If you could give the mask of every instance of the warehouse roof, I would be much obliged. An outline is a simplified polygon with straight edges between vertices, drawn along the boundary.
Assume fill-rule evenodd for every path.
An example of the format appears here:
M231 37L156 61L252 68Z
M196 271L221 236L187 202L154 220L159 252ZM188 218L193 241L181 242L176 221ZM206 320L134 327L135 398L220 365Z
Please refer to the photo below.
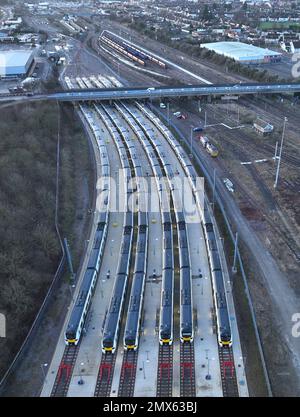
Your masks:
M230 57L237 60L256 59L263 58L266 56L280 56L281 54L277 52L270 50L266 48L262 48L240 42L232 42L220 42L200 44L202 48L203 47L213 51L219 54Z
M0 51L0 65L1 67L6 66L25 66L33 51L31 50L8 50L4 51Z
M0 50L0 76L22 75L26 73L28 69L31 64L35 50L30 50Z

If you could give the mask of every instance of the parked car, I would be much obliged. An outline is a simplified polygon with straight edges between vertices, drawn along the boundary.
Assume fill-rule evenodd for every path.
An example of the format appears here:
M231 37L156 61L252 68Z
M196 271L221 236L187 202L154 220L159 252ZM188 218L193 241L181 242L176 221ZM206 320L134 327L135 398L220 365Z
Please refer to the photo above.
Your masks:
M232 182L232 180L231 182L228 178L224 178L223 181L224 184L229 191L233 193L234 191L234 186Z

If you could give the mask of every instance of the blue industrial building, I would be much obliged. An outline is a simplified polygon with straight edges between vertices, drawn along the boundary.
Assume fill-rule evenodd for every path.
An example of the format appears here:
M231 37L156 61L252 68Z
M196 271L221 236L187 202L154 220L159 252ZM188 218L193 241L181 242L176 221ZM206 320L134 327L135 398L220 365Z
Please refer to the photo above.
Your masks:
M33 61L36 49L32 50L6 50L0 51L0 78L18 77L22 77L26 76L31 65Z

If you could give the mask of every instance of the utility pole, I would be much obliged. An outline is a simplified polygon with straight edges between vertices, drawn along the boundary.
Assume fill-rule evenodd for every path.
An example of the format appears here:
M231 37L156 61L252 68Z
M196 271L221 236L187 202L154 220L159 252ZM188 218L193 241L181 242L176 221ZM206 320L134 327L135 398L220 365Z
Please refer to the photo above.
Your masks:
M63 242L67 257L67 261L68 261L69 268L71 275L71 281L74 281L75 275L73 267L71 255L70 248L68 243L67 238L64 238Z
M274 161L276 164L277 154L278 146L278 142L277 140L275 147Z
M216 180L216 168L214 168L213 183L213 196L212 201L213 213L214 211L215 200L215 196Z
M236 232L235 240L234 257L232 269L232 272L235 274L237 272L236 263L237 256L238 240L238 232Z
M84 362L81 362L80 365L81 365L80 376L80 380L78 381L78 385L82 385L84 384L83 375L84 370L83 365L84 367Z
M167 106L167 114L168 126L170 126L170 104L168 101Z
M205 115L204 128L206 128L207 122L207 112L205 109Z
M190 155L192 158L193 154L193 126L191 126L190 137Z
M278 162L277 167L276 175L274 184L274 188L276 188L278 183L280 167L282 154L283 146L284 137L285 133L286 123L288 119L286 118L288 117L284 117L283 129L282 133L281 144L280 149Z
M46 382L47 384L46 376L46 372L45 368L46 369L48 365L48 363L44 363L40 365L42 370L43 376L43 382Z

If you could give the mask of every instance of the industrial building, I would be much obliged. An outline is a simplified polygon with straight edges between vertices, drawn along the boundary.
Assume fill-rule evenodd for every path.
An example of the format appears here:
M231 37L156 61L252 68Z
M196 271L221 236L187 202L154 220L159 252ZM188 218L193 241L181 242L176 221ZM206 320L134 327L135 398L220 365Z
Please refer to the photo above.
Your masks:
M22 77L26 76L31 65L34 59L34 54L35 56L36 49L32 50L6 50L0 51L0 77L5 78Z
M269 123L257 118L253 124L253 126L258 133L264 136L272 133L274 129L274 126Z
M240 42L229 42L206 43L199 45L203 48L213 51L218 54L231 58L238 62L242 64L257 64L274 62L278 62L281 60L282 54L268 49L258 47Z

